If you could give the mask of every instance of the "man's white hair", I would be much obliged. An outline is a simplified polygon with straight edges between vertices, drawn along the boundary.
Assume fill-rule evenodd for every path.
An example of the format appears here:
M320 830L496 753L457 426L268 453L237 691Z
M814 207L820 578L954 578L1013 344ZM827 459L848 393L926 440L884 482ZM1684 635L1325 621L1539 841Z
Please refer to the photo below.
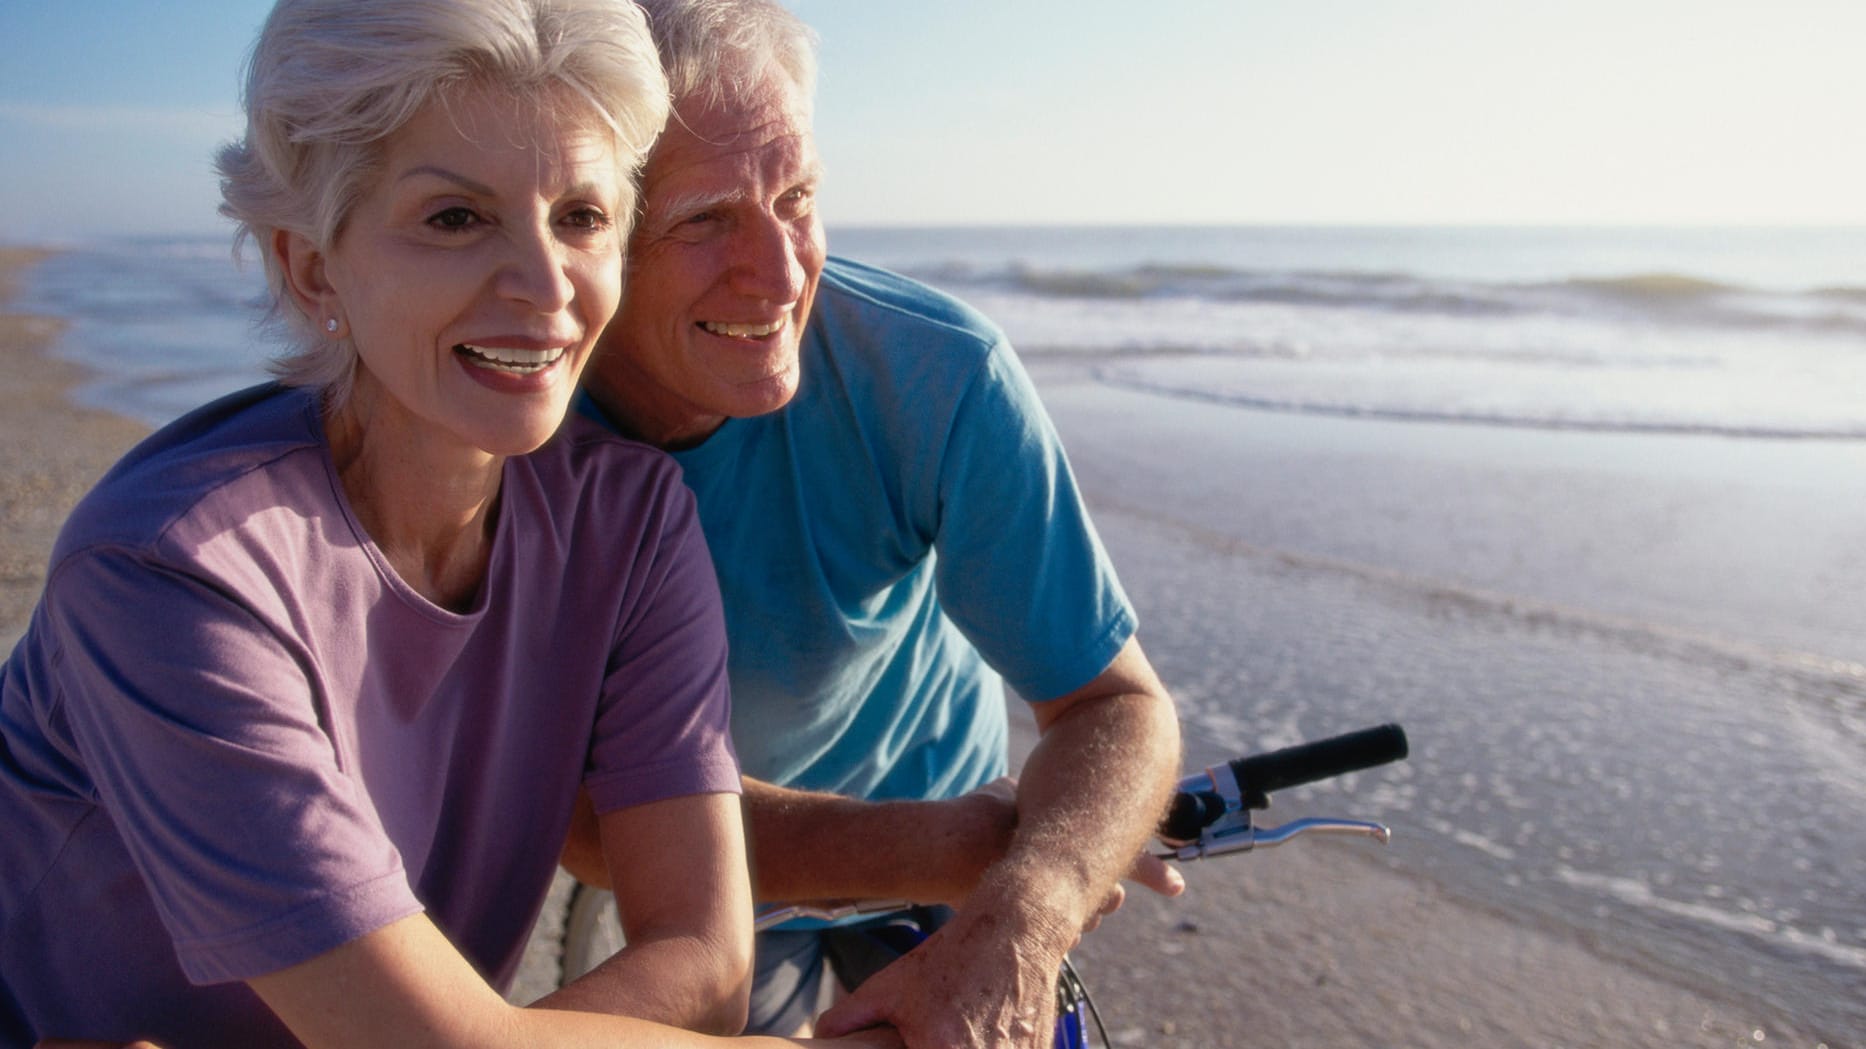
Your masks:
M815 93L817 34L776 0L637 0L648 15L650 27L677 106L704 109L752 100L768 83L774 71L782 73L797 90L796 98L808 108Z

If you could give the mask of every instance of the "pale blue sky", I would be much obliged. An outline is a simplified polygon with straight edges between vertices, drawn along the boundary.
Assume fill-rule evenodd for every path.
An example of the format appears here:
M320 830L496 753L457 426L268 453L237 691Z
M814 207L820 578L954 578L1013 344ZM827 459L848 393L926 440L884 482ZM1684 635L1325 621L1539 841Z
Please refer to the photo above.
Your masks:
M1866 5L1852 0L1581 0L1535 4L1485 0L1031 0L789 0L823 37L818 132L830 175L823 205L831 223L1164 222L1227 223L1729 223L1866 224L1866 139L1860 127L1866 92ZM103 235L220 230L210 155L237 127L238 68L270 0L4 0L0 15L0 240L52 242Z

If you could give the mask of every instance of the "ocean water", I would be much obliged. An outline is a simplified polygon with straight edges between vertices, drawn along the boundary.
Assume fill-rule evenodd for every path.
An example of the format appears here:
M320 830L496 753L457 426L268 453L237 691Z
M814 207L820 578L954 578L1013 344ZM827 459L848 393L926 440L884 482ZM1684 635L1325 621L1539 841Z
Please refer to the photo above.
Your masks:
M1106 382L1252 407L1313 413L1529 426L1826 438L1866 438L1866 274L1859 269L1866 229L1591 230L1276 228L1241 228L832 230L831 251L896 269L957 293L1000 322L1024 355L1101 355ZM66 351L105 375L85 396L152 422L169 418L214 392L260 377L274 342L255 326L265 281L251 258L237 265L225 238L192 238L78 245L41 267L25 291L33 304L77 323Z
M97 378L75 392L81 404L112 410L157 426L220 395L267 379L266 363L281 345L262 324L267 298L263 271L250 251L236 259L230 236L70 244L30 272L19 290L18 308L65 317L70 325L58 351L93 370Z
M1834 1047L1866 1042L1866 584L1866 230L1254 229L831 229L831 251L891 267L953 291L1000 322L1026 359L1065 438L1201 757L1265 746L1396 717L1411 729L1416 753L1405 766L1315 791L1320 807L1390 821L1398 835L1382 861L1689 983L1749 1002ZM22 305L71 319L63 351L100 372L82 398L157 424L216 394L260 379L271 344L254 323L263 283L256 267L235 268L223 239L77 245L39 267L22 289ZM1278 798L1277 817L1301 813L1302 800Z
M1866 230L1704 230L1242 229L1208 230L945 230L932 235L875 230L832 235L831 249L898 269L954 291L1002 323L1023 353L1099 353L1123 358L1102 372L1109 382L1255 407L1357 416L1456 420L1507 425L1856 438L1866 436L1866 353L1866 274L1859 267Z

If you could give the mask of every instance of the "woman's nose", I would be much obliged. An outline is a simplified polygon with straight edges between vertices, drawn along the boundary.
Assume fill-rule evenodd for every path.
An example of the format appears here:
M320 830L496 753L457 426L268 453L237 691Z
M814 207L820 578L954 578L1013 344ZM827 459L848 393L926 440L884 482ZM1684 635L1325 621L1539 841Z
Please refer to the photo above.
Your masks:
M569 275L563 247L547 228L511 236L499 276L498 291L505 297L527 303L541 312L554 312L565 308L574 297L574 287Z

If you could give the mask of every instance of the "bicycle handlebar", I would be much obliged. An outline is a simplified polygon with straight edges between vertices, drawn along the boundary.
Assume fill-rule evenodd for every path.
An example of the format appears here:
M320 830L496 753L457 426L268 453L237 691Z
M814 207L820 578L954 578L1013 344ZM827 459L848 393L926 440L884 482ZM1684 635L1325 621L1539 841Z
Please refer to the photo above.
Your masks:
M1165 842L1190 842L1237 810L1266 808L1270 792L1400 760L1408 755L1408 741L1400 725L1391 723L1229 761L1183 780L1158 833Z
M1228 763L1240 787L1245 790L1264 794L1400 760L1408 755L1408 742L1401 725L1390 723L1379 726L1261 754L1235 759Z
M1282 844L1304 834L1346 834L1370 837L1383 843L1388 839L1387 827L1377 823L1331 818L1298 819L1276 827L1257 827L1252 824L1251 810L1267 807L1269 792L1401 760L1409 754L1406 735L1398 724L1388 724L1225 762L1182 780L1170 811L1157 832L1167 851L1154 854L1162 859L1188 861ZM766 909L757 915L755 925L761 931L798 917L829 919L896 912L912 905L905 901L844 901L789 905ZM1066 958L1058 990L1057 1047L1087 1047L1082 1009L1101 1027L1100 1016Z
M1408 741L1401 726L1391 723L1255 755L1234 759L1183 780L1157 835L1169 848L1158 857L1186 861L1281 844L1303 834L1352 834L1386 842L1389 831L1380 824L1355 820L1303 818L1279 827L1253 827L1248 810L1267 806L1269 792L1401 760L1408 755ZM913 906L909 901L843 900L793 904L761 910L754 924L758 932L795 918L833 919L894 912Z

